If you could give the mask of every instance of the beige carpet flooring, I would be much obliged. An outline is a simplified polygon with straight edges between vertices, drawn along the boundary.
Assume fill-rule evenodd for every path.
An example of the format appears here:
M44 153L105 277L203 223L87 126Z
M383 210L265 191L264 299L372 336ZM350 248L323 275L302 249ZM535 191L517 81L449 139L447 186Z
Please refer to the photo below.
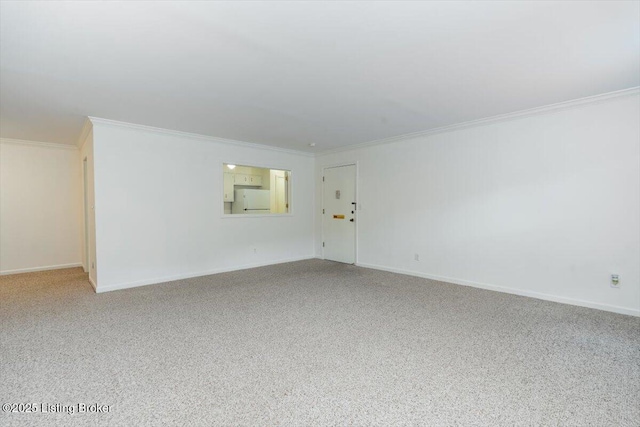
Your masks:
M35 404L36 413L0 412L1 426L159 426L163 425L278 426L532 426L640 426L640 319L631 317L317 260L309 260L95 295L80 268L0 277L0 400L4 403ZM78 404L111 405L108 413L78 413Z

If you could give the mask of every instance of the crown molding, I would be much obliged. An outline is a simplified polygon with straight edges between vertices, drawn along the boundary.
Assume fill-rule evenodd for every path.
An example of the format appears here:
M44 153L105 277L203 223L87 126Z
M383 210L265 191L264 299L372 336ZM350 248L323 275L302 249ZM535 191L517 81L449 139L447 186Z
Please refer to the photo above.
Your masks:
M6 138L0 138L0 143L5 144L25 145L52 148L67 150L75 150L79 149L75 145L67 144L46 142L25 140Z
M79 137L76 144L79 149L82 149L86 141L87 137L93 126L91 121L88 117L86 118L85 118L83 126Z
M421 137L428 136L476 127L528 117L552 113L592 104L595 104L628 96L640 94L640 86L577 99L514 112L466 122L410 133L400 135L332 149L326 151L318 152L316 156L321 156L396 142Z
M88 119L95 125L97 124L143 131L186 138L190 139L220 143L234 146L273 151L309 157L315 157L314 153L307 152L289 149L254 143L235 140L209 136L200 134L186 132L136 124L89 116Z

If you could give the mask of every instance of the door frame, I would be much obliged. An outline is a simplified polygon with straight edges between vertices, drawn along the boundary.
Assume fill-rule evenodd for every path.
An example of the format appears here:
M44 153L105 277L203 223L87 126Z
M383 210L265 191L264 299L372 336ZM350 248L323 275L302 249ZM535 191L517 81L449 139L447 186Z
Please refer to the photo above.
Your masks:
M324 212L325 208L324 201L325 191L323 178L324 178L326 169L328 169L345 166L355 166L355 174L354 178L355 182L355 197L356 207L354 216L355 220L354 241L354 265L358 265L359 258L358 257L358 248L359 212L360 208L359 195L359 166L358 161L350 161L352 162L347 162L325 165L322 168L322 176L320 177L321 193L321 208ZM321 213L321 227L322 231L321 234L322 242L324 242L325 238L324 213ZM322 260L326 259L324 245L321 246L322 254Z

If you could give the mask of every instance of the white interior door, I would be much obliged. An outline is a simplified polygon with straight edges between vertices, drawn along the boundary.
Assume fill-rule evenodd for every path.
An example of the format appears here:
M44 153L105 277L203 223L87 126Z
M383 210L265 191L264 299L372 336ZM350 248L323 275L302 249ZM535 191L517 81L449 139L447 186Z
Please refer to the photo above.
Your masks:
M356 211L356 165L351 165L343 166L324 169L323 194L323 253L325 259L351 264L355 263Z
M84 215L84 243L85 259L84 270L87 274L89 272L90 258L90 253L89 246L90 248L89 237L89 225L88 223L89 219L88 188L88 179L87 175L88 171L87 158L84 158L83 163L83 201L84 207L83 211Z

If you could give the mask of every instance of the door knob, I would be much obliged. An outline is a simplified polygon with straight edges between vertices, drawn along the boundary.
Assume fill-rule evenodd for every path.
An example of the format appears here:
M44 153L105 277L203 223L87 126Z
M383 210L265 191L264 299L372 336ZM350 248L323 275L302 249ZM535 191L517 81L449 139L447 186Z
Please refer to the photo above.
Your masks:
M350 218L350 222L354 222L354 221L353 217L351 220Z

